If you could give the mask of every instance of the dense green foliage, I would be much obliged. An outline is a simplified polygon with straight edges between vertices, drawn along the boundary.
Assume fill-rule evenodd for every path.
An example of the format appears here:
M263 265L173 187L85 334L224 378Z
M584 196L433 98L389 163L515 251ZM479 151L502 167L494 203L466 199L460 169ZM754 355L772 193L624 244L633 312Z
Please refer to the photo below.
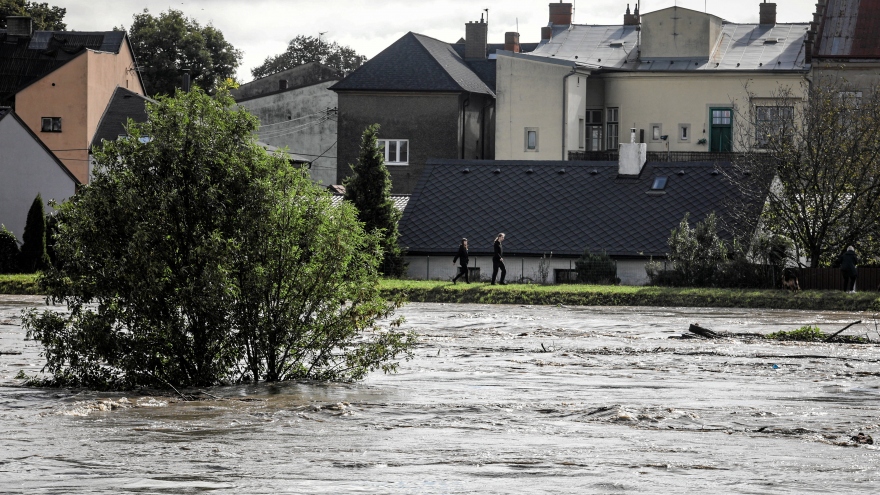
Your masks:
M620 282L616 275L617 268L615 262L606 253L598 254L593 254L589 250L585 250L581 256L575 263L578 283L599 284L615 284Z
M20 252L19 244L16 236L3 225L0 225L0 274L10 273L14 273L18 271L18 264Z
M263 64L251 70L253 78L261 78L311 62L318 62L324 65L336 68L341 74L346 75L356 69L366 61L366 57L359 55L351 48L347 46L341 46L334 42L329 43L321 39L309 36L299 35L290 41L285 52L275 56L267 57Z
M0 29L7 29L7 23L6 18L9 16L28 16L32 18L33 30L65 31L67 27L63 20L66 14L66 8L51 6L45 2L37 2L25 0L0 0Z
M823 341L829 336L822 332L818 326L811 326L807 325L791 331L781 331L769 333L765 336L767 339L780 340L805 341Z
M147 94L152 95L173 95L181 85L183 70L189 69L192 85L211 93L228 79L233 78L243 54L224 39L222 32L210 25L202 26L195 20L184 16L182 12L172 9L153 17L146 8L142 13L133 15L133 22L128 33L138 64Z
M351 166L352 174L344 180L345 190L344 199L351 202L358 211L358 217L368 232L378 231L383 239L381 243L384 255L381 270L385 276L401 277L406 271L406 264L404 254L398 243L399 236L398 225L400 213L394 206L390 196L392 185L390 175L385 165L383 152L378 146L377 137L380 125L374 124L363 132L358 161Z
M811 267L831 266L848 245L854 245L863 260L880 260L880 181L876 180L880 171L880 84L870 88L854 88L845 81L826 76L804 84L803 95L789 88L781 88L773 97L758 99L760 106L740 108L738 118L746 122L755 122L754 126L739 126L738 148L746 151L735 160L729 178L739 185L745 202L764 206L762 213L748 208L732 208L746 216L761 217L764 229L792 240L797 260L807 258Z
M43 202L40 194L38 194L31 206L28 213L24 230L22 236L23 241L20 253L19 269L23 272L30 273L45 269L49 264L49 259L46 248L46 219Z
M394 370L392 359L408 350L409 337L395 331L377 332L376 320L391 315L400 302L381 299L378 288L379 238L362 230L352 206L333 207L329 195L280 155L270 155L253 141L257 118L238 108L224 88L213 99L197 88L148 106L148 121L142 125L129 122L129 138L106 143L96 154L97 166L92 181L71 201L60 205L55 249L60 265L46 271L40 281L51 301L66 303L69 313L31 311L23 320L30 337L42 343L53 385L117 388L140 386L202 386L251 380L279 380L291 378L358 379L372 369Z

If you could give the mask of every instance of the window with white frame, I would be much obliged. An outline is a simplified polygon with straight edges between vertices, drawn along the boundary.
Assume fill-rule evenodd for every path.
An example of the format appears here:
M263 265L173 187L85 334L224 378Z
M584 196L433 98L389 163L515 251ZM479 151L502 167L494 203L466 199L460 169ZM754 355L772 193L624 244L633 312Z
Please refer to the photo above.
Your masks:
M528 152L538 152L538 128L532 127L528 127L524 129L524 150Z
M41 117L41 132L61 132L62 130L60 117Z
M619 108L615 107L606 109L606 149L611 150L617 150L619 147Z
M679 124L679 141L690 141L690 136L691 124Z
M755 132L756 146L760 148L767 146L771 139L780 137L790 133L793 125L793 106L755 106L755 113L756 118L755 127Z
M651 124L651 140L654 141L660 141L662 138L662 128L661 124Z
M402 139L378 139L378 146L384 153L385 164L390 165L408 165L409 153L409 147L408 140Z

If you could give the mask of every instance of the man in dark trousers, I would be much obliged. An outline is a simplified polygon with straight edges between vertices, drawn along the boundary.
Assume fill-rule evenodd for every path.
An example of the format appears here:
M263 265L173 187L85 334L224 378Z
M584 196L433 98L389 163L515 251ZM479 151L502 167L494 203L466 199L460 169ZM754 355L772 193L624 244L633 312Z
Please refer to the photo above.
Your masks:
M501 272L500 281L500 285L505 285L506 268L503 261L503 252L502 243L505 237L505 233L499 233L494 242L493 266L492 285L495 285L497 276L499 269Z
M855 253L853 246L849 246L845 252L840 257L840 267L844 280L844 291L847 292L854 293L857 276L857 269L858 259Z
M468 242L466 238L462 238L458 251L452 262L454 266L457 260L460 262L459 272L452 280L454 285L456 283L457 279L464 275L466 283L469 283L468 264L469 259L468 256Z

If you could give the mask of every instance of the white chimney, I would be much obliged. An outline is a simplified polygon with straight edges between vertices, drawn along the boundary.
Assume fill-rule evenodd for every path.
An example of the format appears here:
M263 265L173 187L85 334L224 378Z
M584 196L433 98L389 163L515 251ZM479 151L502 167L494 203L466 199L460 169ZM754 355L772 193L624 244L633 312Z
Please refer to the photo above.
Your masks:
M644 143L636 143L636 129L631 127L631 138L630 143L620 143L619 148L619 175L635 176L639 175L646 161L646 151L647 145Z

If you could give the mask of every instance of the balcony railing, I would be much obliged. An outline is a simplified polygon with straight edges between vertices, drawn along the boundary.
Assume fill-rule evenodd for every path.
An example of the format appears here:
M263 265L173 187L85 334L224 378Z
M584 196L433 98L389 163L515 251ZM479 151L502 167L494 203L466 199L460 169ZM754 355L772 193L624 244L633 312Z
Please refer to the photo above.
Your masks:
M672 151L668 152L647 152L647 161L654 162L729 162L741 154L729 152L725 153L719 152L691 152ZM569 160L592 161L618 161L618 151L569 151Z

